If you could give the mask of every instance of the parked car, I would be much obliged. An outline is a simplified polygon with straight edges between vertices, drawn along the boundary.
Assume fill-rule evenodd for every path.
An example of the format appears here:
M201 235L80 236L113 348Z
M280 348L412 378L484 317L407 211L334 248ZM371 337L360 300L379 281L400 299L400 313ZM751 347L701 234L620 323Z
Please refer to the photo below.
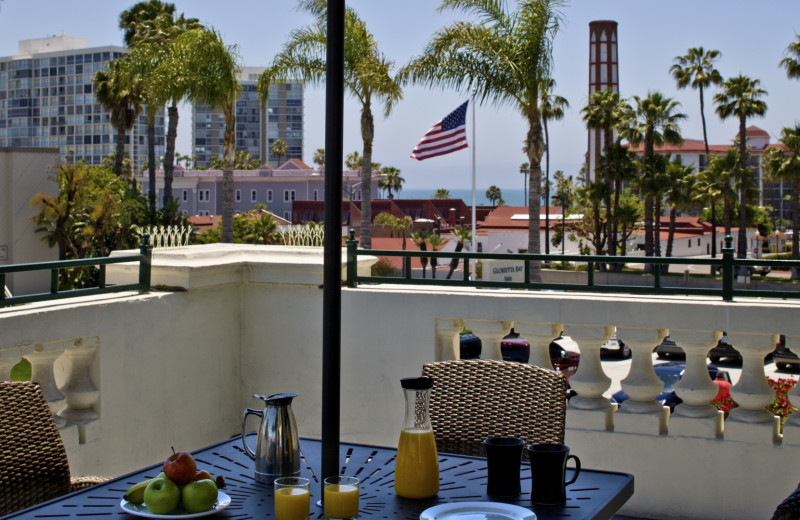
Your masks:
M684 372L685 368L685 362L679 361L671 361L655 365L654 369L657 376L664 384L663 390L656 398L657 401L673 410L676 405L683 401L676 394L674 389ZM611 401L621 405L630 397L622 390L620 390L611 395ZM708 364L707 366L710 377L712 380L716 378L719 368L712 364Z
M684 358L685 356L683 349L674 342L668 334L662 341L662 342L655 347L655 351L659 359L662 359L674 356Z
M723 358L729 361L737 360L741 361L742 357L741 355L728 341L727 333L724 331L722 336L718 341L717 345L710 350L708 357L711 363L718 363Z
M471 333L462 333L460 335L460 359L479 359L482 351L482 343L479 337Z
M620 359L626 359L632 357L631 349L622 340L618 338L616 332L601 347L601 355L613 355Z
M551 342L549 346L549 355L554 369L558 370L568 379L576 372L580 358L580 354L576 352L567 350L565 347L573 347L577 350L577 345L567 336L561 336ZM511 333L502 339L501 344L501 351L503 359L507 361L515 361L528 363L530 356L530 344L528 340L521 337L512 329Z
M771 272L771 266L747 266L748 272L750 276L757 274L764 276ZM722 274L722 265L718 266L715 266L715 274ZM735 268L734 271L735 274Z
M776 347L772 355L773 360L778 370L800 369L800 357L788 348L785 343L785 335L781 334L779 340L776 344Z

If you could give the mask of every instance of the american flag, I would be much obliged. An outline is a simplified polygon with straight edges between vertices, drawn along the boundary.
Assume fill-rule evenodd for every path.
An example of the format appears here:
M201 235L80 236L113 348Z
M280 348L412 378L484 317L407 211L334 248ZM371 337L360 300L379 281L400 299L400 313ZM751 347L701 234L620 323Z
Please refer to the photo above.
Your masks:
M411 158L421 161L428 158L447 154L468 147L466 136L466 122L467 101L434 125L421 139L412 152Z

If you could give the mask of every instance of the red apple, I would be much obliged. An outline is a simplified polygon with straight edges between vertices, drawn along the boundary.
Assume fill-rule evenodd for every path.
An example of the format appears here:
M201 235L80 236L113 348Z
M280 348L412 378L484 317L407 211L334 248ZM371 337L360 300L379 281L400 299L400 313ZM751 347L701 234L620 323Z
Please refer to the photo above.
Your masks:
M180 485L185 485L194 480L197 473L196 463L193 457L188 452L179 452L175 453L173 447L173 454L163 463L163 471L167 478Z
M197 471L194 481L203 480L203 479L214 480L212 476L208 471L204 470L199 470L201 471Z

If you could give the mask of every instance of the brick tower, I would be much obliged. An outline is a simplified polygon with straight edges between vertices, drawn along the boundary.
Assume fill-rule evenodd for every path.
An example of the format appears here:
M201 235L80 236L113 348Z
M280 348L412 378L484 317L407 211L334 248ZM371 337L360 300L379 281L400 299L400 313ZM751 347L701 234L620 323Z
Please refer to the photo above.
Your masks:
M590 34L589 45L589 97L595 92L610 88L615 92L619 92L618 65L618 56L617 21L592 21L589 25ZM595 174L603 144L603 130L588 130L587 166L587 183L597 178Z

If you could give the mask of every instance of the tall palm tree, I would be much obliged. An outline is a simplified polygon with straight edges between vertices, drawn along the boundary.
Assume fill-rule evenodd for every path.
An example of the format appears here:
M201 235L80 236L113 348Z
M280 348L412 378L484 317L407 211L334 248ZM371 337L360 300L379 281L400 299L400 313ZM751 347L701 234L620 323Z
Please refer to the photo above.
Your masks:
M644 143L644 149L642 162L643 176L654 180L655 174L654 150L656 145L667 143L672 144L678 144L683 141L680 132L679 122L687 117L684 113L677 112L681 104L657 91L650 91L645 99L638 96L631 97L636 106L629 106L623 116L621 135L634 145ZM653 256L655 249L654 210L654 201L652 197L645 197L645 256Z
M472 233L470 229L466 227L457 227L452 230L453 236L457 239L457 243L454 252L459 252L463 250L465 244L471 241L472 237ZM459 258L453 258L450 262L450 267L446 279L450 279L452 276L459 263ZM464 261L466 270L468 262Z
M431 235L428 239L428 243L431 247L431 251L435 252L445 243L445 239L438 235ZM432 276L434 280L436 277L436 269L438 262L437 258L431 256L430 261Z
M683 165L681 159L677 158L667 166L667 175L668 183L665 194L665 200L670 209L669 218L669 226L667 246L665 256L671 257L672 253L676 222L676 215L679 210L686 209L692 206L694 202L693 194L696 190L695 183L696 178L693 176L694 164Z
M613 167L620 159L624 158L626 151L617 149L613 158L610 154L614 141L614 131L620 124L625 114L626 104L620 100L619 94L610 88L592 93L588 104L581 110L588 129L603 131L603 147L600 172L604 172L603 179L607 184L606 196L607 216L607 234L609 238L608 254L615 254L616 248L617 225L614 218L615 214L611 206L617 207L622 188L622 178ZM617 203L612 202L612 196Z
M237 78L241 68L235 46L227 46L216 31L204 28L184 31L175 39L171 56L175 67L184 67L192 72L191 80L186 91L186 98L191 102L221 109L225 119L225 128L223 136L223 151L222 224L222 243L233 243L233 173L236 151L235 125L236 121L235 107L241 87Z
M187 18L182 14L176 14L175 5L157 0L143 0L120 14L119 27L124 30L124 42L131 48L127 58L135 72L134 78L138 76L144 81L145 96L148 104L148 116L152 122L158 108L167 105L168 122L164 160L164 182L163 203L166 208L172 197L172 184L174 169L174 159L179 115L178 105L186 96L188 85L192 80L194 71L175 64L171 57L171 45L179 35L188 30L202 29L203 25L195 18ZM149 157L149 168L155 169L154 151ZM161 77L161 81L150 81L157 77ZM155 147L154 141L147 146Z
M800 260L800 207L800 124L796 124L794 128L788 127L783 128L780 141L787 149L775 148L768 148L762 157L762 167L765 173L772 179L790 183L792 187L792 227L793 231L791 259ZM800 279L800 269L792 268L792 279Z
M717 105L716 110L722 120L732 116L737 117L739 121L739 150L740 172L742 179L742 186L750 184L748 177L750 174L746 168L746 164L748 155L747 150L746 125L748 118L762 116L766 113L767 107L766 103L760 98L767 95L766 91L760 87L760 80L741 75L728 79L723 84L723 91L718 93L714 96L714 101ZM746 234L747 216L746 207L748 200L747 190L743 189L740 192L740 216L739 225L740 229L737 242L737 257L744 259L747 255L747 241Z
M552 91L555 86L555 80L552 78L546 78L543 82L541 89L540 100L540 109L545 140L546 167L545 170L545 193L544 197L545 203L545 254L549 254L550 227L549 220L550 182L549 170L550 168L550 154L548 125L548 121L552 120L555 121L563 119L565 113L565 109L569 107L569 101L564 97L553 94Z
M459 11L472 15L477 21L458 21L435 33L420 57L415 58L400 71L402 81L432 86L449 87L474 92L474 96L481 101L489 100L497 106L510 105L520 112L526 120L528 129L525 144L526 152L531 169L528 187L529 215L528 252L540 253L541 158L544 152L544 143L541 114L539 107L541 88L544 80L551 77L553 40L561 22L561 16L557 9L564 4L561 0L520 0L517 9L508 13L506 3L493 0L442 0L439 9ZM541 262L531 262L531 281L541 281Z
M565 252L566 233L565 222L565 217L571 206L573 201L576 188L572 176L565 176L563 171L557 170L554 175L556 190L553 200L561 206L561 234L562 256Z
M496 206L498 200L502 200L502 192L500 188L496 185L492 185L487 189L485 193L485 197L490 201L493 206Z
M387 198L391 200L394 198L393 191L398 192L402 190L402 186L406 179L400 176L401 171L397 168L392 166L385 166L380 169L381 178L378 183L378 188L387 190L388 193Z
M318 148L314 153L312 161L320 167L320 168L324 166L325 162L325 148Z
M720 174L721 170L717 167L711 168L710 165L716 157L712 157L706 169L694 174L696 178L694 183L695 189L694 199L700 203L709 207L712 230L712 240L711 249L712 257L716 257L717 227L716 207L718 202L722 199L722 191Z
M787 77L791 79L800 78L800 35L796 35L795 41L790 44L789 45L786 50L787 56L780 61L780 65L786 69Z
M280 166L282 162L282 158L286 156L288 152L288 146L286 142L282 139L276 139L273 143L271 149L271 154L277 157L277 165Z
M361 103L361 130L363 145L363 159L361 173L361 211L360 246L365 249L371 249L372 222L371 193L372 171L372 156L374 133L373 102L382 102L384 115L388 116L394 106L402 97L402 89L390 72L394 64L379 51L376 40L352 8L346 7L345 18L344 87ZM283 49L275 58L272 65L259 78L259 93L266 100L269 85L293 75L313 84L323 83L326 76L327 31L327 0L299 0L299 7L316 17L312 25L293 31Z
M439 188L432 196L433 199L442 200L444 200L452 198L451 195L450 191L445 188Z
M432 234L428 229L421 229L411 233L411 238L414 243L419 249L421 251L427 251L428 240L431 238ZM425 271L429 261L428 257L420 257L420 261L422 268L422 278L425 278Z
M706 50L702 47L694 47L688 49L687 55L674 57L675 63L671 66L670 71L677 84L678 88L682 89L688 86L699 91L700 108L706 157L709 158L710 152L708 143L706 121L704 111L704 90L711 85L721 85L724 79L714 66L714 62L722 56L719 50Z
M142 109L142 101L140 85L138 81L127 83L121 78L121 74L116 72L119 67L119 62L111 61L108 71L103 70L96 72L93 78L94 90L98 103L110 112L110 124L117 131L116 142L116 154L114 166L114 172L120 178L123 174L123 162L125 150L125 140L126 134L137 121ZM132 177L129 182L133 181Z
M731 235L733 204L732 202L737 196L734 184L735 179L740 176L739 171L740 167L737 148L733 146L727 150L725 155L712 157L707 169L712 171L709 177L715 189L719 191L719 196L722 200L723 204L723 226L725 235Z
M620 225L617 218L624 184L635 179L637 171L636 154L626 146L622 145L619 139L606 150L600 159L599 170L605 180L612 187L609 191L613 197L610 213L608 217L611 222L609 232L609 254L616 255L619 244L617 239Z

